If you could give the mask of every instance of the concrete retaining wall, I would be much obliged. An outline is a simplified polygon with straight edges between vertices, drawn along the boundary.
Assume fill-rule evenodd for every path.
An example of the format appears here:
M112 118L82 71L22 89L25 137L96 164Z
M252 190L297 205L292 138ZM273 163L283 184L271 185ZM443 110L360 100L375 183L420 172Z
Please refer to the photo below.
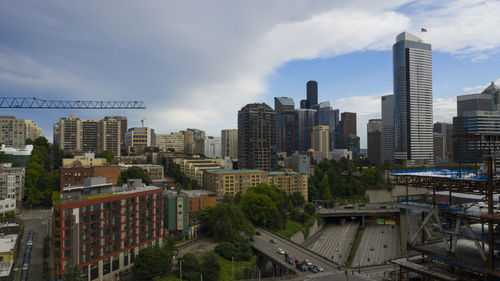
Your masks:
M305 239L304 235L302 231L300 231L296 233L289 239L292 241L298 244L302 244L305 240ZM318 224L318 222L319 221L315 220L313 225L310 228L308 237L310 237L319 231L323 228L323 225L322 224Z

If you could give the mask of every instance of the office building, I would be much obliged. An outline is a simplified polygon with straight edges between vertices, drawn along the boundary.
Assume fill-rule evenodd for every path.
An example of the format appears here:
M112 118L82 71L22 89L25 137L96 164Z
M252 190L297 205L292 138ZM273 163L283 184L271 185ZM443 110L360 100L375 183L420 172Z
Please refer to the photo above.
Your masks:
M132 147L150 147L155 145L155 138L154 129L152 129L148 127L132 127L134 128L129 128L126 135L126 144L129 148Z
M296 142L295 140L296 151L306 151L312 148L311 141L311 137L313 128L316 124L316 118L317 110L313 109L295 109L295 119L296 125L295 134Z
M276 140L277 152L285 152L289 156L297 150L296 145L296 115L294 111L286 111L281 114L276 116Z
M205 142L205 156L209 158L221 158L221 137L207 136Z
M345 138L345 148L353 153L352 154L353 159L359 158L360 156L360 139L358 136L352 135L350 135Z
M353 156L352 151L350 151L346 149L334 149L329 152L328 159L331 160L339 161L342 158L344 158L348 160L352 160L353 158Z
M186 154L190 154L194 155L199 154L205 155L205 140L206 136L204 131L196 129L190 129L188 128L187 130L183 131L184 135L184 151Z
M370 119L367 125L367 146L368 150L367 155L368 160L374 165L381 165L382 163L382 119Z
M274 185L279 189L285 192L289 195L295 192L301 193L307 201L308 181L307 183L308 176L304 174L300 174L291 171L281 172L269 172L261 170L248 170L247 169L230 171L224 170L206 170L205 172L203 185L206 190L217 193L217 202L221 202L226 194L234 197L238 193L245 193L249 188L254 187L260 184L265 184Z
M54 255L54 272L56 280L60 280L70 266L77 264L82 270L84 280L116 280L120 273L131 268L140 249L162 244L164 221L163 192L161 188L151 186L143 187L141 183L136 183L129 182L128 188L112 188L111 184L98 180L87 181L87 185L63 188L60 198L54 201L53 214L52 247Z
M18 164L23 167L26 167L28 163L32 153L34 146L32 145L24 145L20 146L18 145L14 146L2 144L0 150L1 151L5 153L6 159L6 163Z
M438 122L433 124L433 129L434 143L433 141L434 149L434 161L448 161L453 159L453 124Z
M356 113L347 112L343 112L341 115L340 126L339 124L340 129L339 136L339 147L344 148L348 148L347 145L347 137L352 136L356 136L357 134L357 128Z
M394 101L394 95L386 95L381 97L381 102L382 124L382 162L394 163Z
M308 100L306 99L304 99L300 101L300 108L303 109L309 109L311 108Z
M318 83L315 81L311 80L307 82L306 87L306 94L309 105L308 109L309 108L314 108L314 106L318 104Z
M221 131L221 150L222 158L226 157L230 157L232 159L237 159L238 157L238 130L236 129L226 129Z
M290 156L285 159L285 167L297 172L301 174L311 175L311 159L309 155L307 153L303 152L296 151Z
M288 111L293 111L295 108L294 102L292 98L284 97L275 97L274 100L276 115L280 115Z
M316 106L317 115L316 125L324 125L329 127L329 148L332 149L336 147L336 141L338 133L340 121L339 118L339 110L332 108L329 101L325 102L322 102Z
M23 198L24 194L23 190L25 183L25 169L22 167L11 167L10 163L5 163L0 166L0 198L9 199L14 199L16 202L16 207L19 211L22 207Z
M330 149L329 144L329 127L327 126L323 126L319 125L321 126L314 126L313 128L311 144L312 144L312 149L318 152L321 152L321 158L324 159L324 158L328 158L328 153Z
M26 126L25 120L21 119L16 119L15 117L7 116L0 116L0 143L8 145L25 145L26 135Z
M183 153L184 151L184 133L182 132L172 132L169 134L155 134L156 142L156 144L160 150L165 152L170 151Z
M273 170L276 166L276 152L275 117L276 113L273 109L264 103L261 104L255 103L244 106L238 113L238 164L240 169L260 169L268 171Z
M394 102L395 149L394 156L396 160L404 164L419 165L432 163L433 159L433 116L432 93L432 58L431 45L423 42L421 39L407 32L403 32L397 36L396 42L393 46Z
M498 110L500 105L500 88L492 82L483 92L474 94L463 95L457 97L457 116L453 118L453 135L496 135L500 134L500 111ZM474 141L470 140L461 140L455 138L453 144L453 158L455 162L470 163L475 163L476 159L478 163L484 163L486 158L480 155L479 151L476 149Z

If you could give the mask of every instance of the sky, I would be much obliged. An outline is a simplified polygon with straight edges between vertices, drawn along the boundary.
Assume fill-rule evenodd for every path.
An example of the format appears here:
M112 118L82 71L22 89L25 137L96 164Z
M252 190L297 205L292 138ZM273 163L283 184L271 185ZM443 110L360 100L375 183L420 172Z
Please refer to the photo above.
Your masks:
M109 0L66 1L60 0L20 1L0 1L0 97L34 97L42 99L83 100L143 100L147 110L49 110L1 109L1 114L36 121L47 137L52 140L52 126L59 118L73 113L82 118L101 118L112 115L128 116L129 127L140 126L142 119L159 134L191 128L204 129L208 135L220 136L220 129L237 128L237 111L247 103L264 102L274 108L274 97L287 96L293 98L297 107L301 99L305 99L305 85L308 80L317 80L320 101L330 101L335 109L357 113L357 129L362 148L366 147L366 123L373 118L380 118L380 96L392 93L392 47L398 34L407 30L433 46L433 79L434 121L451 122L456 113L456 96L480 91L492 82L500 83L500 18L495 11L500 11L500 1L475 0L439 1L432 0L414 1L393 0L383 1L361 0L330 1L322 0L288 0L236 1L232 0L196 1L153 1Z

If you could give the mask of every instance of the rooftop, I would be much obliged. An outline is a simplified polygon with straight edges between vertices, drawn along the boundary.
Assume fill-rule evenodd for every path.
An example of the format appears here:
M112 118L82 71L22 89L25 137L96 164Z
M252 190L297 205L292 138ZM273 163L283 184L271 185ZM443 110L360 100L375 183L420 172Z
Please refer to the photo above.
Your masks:
M423 40L412 34L408 32L401 32L396 38L396 42L402 41L404 40L408 41L423 42Z
M141 187L137 187L133 188L127 187L120 187L112 188L110 192L94 194L90 194L86 196L62 196L62 202L65 203L76 201L85 200L90 200L94 199L110 197L120 195L130 194L148 191L157 190L162 190L162 188L155 186L143 186Z
M248 169L234 170L223 170L219 169L217 170L206 170L207 173L218 174L235 174L254 173L266 173L265 171L261 170L252 170Z
M286 97L277 97L277 99L282 105L293 106L294 106L294 102L292 98Z
M203 195L215 194L213 193L215 192L211 192L206 190L183 190L180 192L190 197L197 197Z
M458 169L416 169L414 170L394 170L390 173L393 175L402 176L406 175L411 176L434 177L446 178L466 180L484 181L489 178L485 175L478 173L477 175L474 171L465 169L461 169L461 174Z
M0 237L0 253L4 253L9 252L9 251L14 249L17 239L18 235L16 234L10 234L6 235L3 235L3 237Z

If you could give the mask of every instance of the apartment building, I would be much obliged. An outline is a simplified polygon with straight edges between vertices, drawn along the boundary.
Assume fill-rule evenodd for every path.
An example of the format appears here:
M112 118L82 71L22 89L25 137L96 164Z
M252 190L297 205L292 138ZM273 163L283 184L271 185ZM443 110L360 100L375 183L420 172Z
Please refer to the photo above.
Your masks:
M308 176L305 174L300 174L291 170L285 170L283 171L277 171L269 172L267 179L268 179L267 184L276 186L277 187L288 195L298 192L302 194L306 202L308 201Z
M164 166L160 165L148 164L133 164L129 165L121 164L118 166L120 167L122 171L124 171L131 167L135 166L140 168L144 170L145 173L149 176L151 180L160 180L164 179Z
M60 175L60 184L61 192L65 187L72 186L78 186L84 184L85 178L94 177L102 177L106 178L106 182L116 185L118 182L119 177L122 169L118 166L86 166L75 165L77 166L62 167L59 169Z
M95 157L94 153L86 153L83 155L75 156L72 158L63 158L62 161L62 166L66 168L69 167L78 166L87 167L98 166L102 166L107 164L107 160L104 158L95 158Z
M23 192L23 188L25 184L25 169L22 167L10 167L4 164L0 168L0 197L7 199L15 199L16 203L16 209L19 210L22 208Z
M140 249L162 244L163 230L163 203L163 189L151 186L142 187L142 184L132 184L127 188L112 188L111 183L93 183L92 185L73 187L65 187L62 191L61 198L54 202L53 224L52 239L53 243L55 280L59 280L71 265L77 264L82 268L83 280L120 280L120 273L131 269L135 258L139 253Z
M184 151L184 133L182 132L172 132L169 134L156 134L156 144L160 150L164 151L165 152L170 151L168 150L173 148L174 152L179 152L183 153Z

